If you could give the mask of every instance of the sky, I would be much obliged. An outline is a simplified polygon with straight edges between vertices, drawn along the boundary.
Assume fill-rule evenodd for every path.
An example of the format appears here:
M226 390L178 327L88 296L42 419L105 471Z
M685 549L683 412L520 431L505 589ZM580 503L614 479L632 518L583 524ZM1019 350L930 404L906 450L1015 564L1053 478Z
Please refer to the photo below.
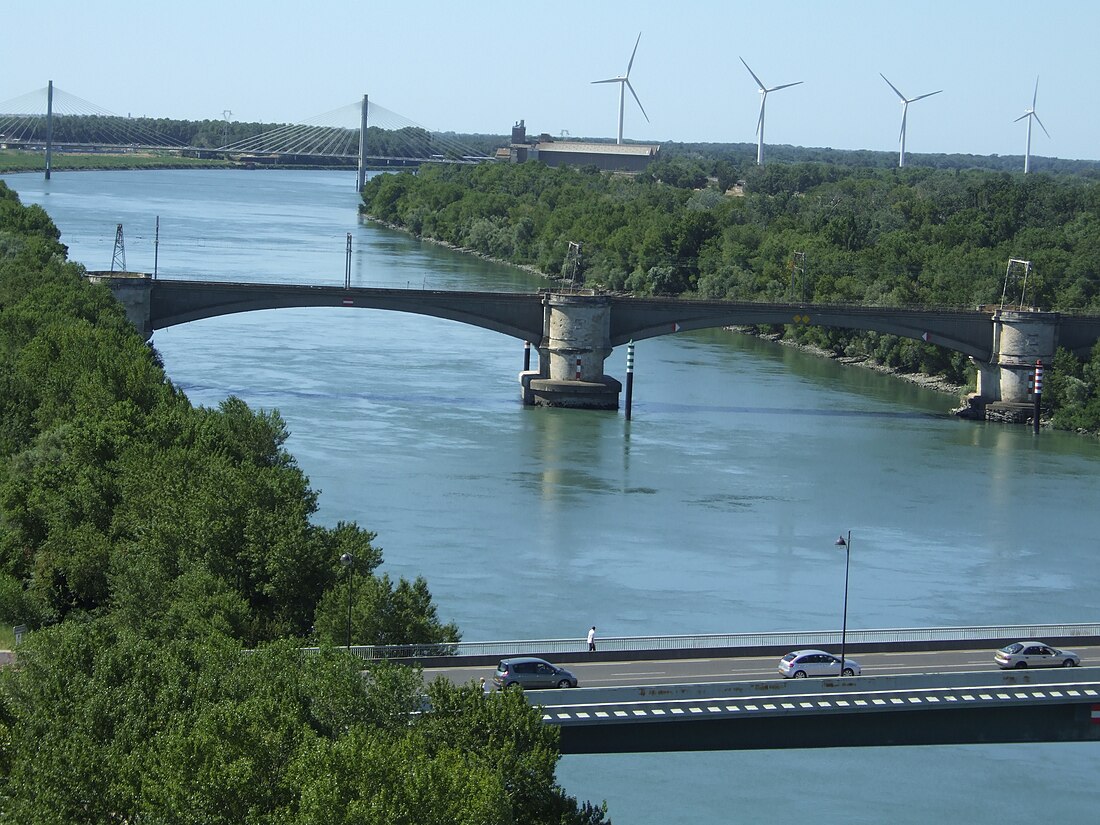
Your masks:
M1034 126L1032 155L1100 160L1099 52L1100 4L1092 0L924 0L775 0L750 3L737 0L556 0L552 2L499 2L294 0L193 0L172 4L125 0L39 0L5 4L0 22L0 107L54 83L56 88L114 114L194 120L222 119L285 123L309 122L360 101L363 96L415 123L435 131L505 134L522 118L530 135L615 138L618 116L618 85L591 82L623 74L641 34L629 79L648 116L648 123L628 93L623 137L650 142L754 143L760 97L741 57L767 86L804 82L768 95L765 138L768 144L897 151L902 105L880 73L909 98L942 89L942 93L909 105L906 152L1023 155L1027 121L1013 122L1030 107L1038 78L1037 113L1050 136Z

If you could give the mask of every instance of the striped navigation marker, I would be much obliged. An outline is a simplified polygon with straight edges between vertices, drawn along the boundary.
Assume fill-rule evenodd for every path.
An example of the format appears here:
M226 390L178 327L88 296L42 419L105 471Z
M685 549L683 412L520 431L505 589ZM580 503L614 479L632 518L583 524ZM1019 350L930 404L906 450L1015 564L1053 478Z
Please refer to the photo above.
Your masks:
M634 342L632 338L628 343L627 348L626 400L625 413L626 420L631 420L634 364Z
M1037 434L1040 430L1041 403L1043 367L1041 359L1037 359L1034 370L1033 386L1034 400L1033 425L1033 432Z
M1090 720L1092 724L1100 724L1100 704L1092 704L1091 707Z
M672 325L672 330L675 334L675 332L679 332L681 330L681 326L678 322L674 322Z

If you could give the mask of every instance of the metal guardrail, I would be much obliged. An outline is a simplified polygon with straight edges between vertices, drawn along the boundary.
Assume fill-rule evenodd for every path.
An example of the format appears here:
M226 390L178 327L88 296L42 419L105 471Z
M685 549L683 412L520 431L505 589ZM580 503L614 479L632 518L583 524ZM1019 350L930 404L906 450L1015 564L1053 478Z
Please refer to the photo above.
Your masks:
M842 634L840 630L819 631L616 637L597 638L599 652L661 651L699 650L702 654L712 649L786 647L791 649L840 646ZM1049 624L847 630L844 635L847 645L906 643L931 643L998 639L1021 640L1100 636L1100 623L1082 624ZM367 660L424 658L446 656L497 656L542 655L581 653L587 650L586 638L579 637L566 639L514 640L411 645L351 646L349 652ZM318 648L307 648L305 652L316 652Z

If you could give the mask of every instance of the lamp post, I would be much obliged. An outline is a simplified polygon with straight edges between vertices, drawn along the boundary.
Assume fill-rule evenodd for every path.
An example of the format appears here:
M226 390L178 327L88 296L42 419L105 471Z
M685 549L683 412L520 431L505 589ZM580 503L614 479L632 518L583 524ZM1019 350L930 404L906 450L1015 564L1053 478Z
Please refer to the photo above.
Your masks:
M842 619L841 658L840 676L844 675L845 666L846 636L846 624L850 551L851 532L848 530L846 539L843 535L837 538L834 545L844 548L846 556L845 561L845 572L843 606Z
M346 643L347 649L350 653L351 632L352 624L352 580L353 568L355 560L353 555L349 553L343 553L340 558L341 565L345 567L347 571L348 585L348 597L347 630Z

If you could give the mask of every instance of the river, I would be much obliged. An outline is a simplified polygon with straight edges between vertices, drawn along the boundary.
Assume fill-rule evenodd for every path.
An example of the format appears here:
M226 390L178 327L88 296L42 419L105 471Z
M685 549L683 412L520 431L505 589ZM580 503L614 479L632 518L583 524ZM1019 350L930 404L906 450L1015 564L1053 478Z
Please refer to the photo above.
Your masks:
M637 343L633 414L524 408L518 401L523 345L497 333L418 315L343 308L268 311L221 317L158 331L153 339L171 377L196 404L215 405L229 394L283 414L292 433L287 445L320 494L319 521L353 520L376 532L391 576L426 576L443 620L456 620L467 640L582 637L593 623L603 636L839 628L845 560L833 541L852 531L849 628L1095 621L1100 615L1100 575L1097 568L1100 443L1068 434L957 420L946 413L958 399L727 330L680 333ZM543 284L534 276L357 221L353 173L219 170L65 173L4 176L26 203L40 203L57 223L72 258L92 269L111 269L117 224L123 224L128 268L167 277L342 284L347 233L352 233L352 285L442 289L531 290ZM1100 743L564 757L558 769L562 784L581 799L607 799L615 825L781 822L792 818L855 823L999 822L1051 817L1066 822L1092 822L1100 805ZM625 350L609 357L606 372L625 379Z

